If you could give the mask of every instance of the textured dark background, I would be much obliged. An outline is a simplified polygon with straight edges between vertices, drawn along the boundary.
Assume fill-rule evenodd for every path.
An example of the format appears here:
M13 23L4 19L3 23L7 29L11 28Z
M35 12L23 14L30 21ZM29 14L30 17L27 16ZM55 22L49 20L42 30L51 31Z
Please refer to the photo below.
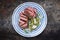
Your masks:
M0 40L60 40L60 0L0 0ZM23 37L16 33L14 29L13 28L12 24L11 23L11 17L13 13L13 10L20 4L25 2L29 2L27 1L31 2L29 1L35 2L41 5L45 10L47 14L48 20L47 26L43 32L39 35L35 37L31 38L27 38Z

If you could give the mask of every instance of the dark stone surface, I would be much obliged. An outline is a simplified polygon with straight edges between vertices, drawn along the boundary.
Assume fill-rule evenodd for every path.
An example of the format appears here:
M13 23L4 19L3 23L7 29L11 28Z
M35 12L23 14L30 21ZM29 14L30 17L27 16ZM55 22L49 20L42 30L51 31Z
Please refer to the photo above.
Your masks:
M0 40L60 40L60 0L29 0L31 1L27 0L0 0ZM27 38L23 37L16 33L14 29L13 28L12 24L11 23L11 17L13 13L13 10L20 4L25 2L29 2L27 1L31 2L29 1L35 2L41 5L46 11L48 19L48 23L47 26L43 32L39 35L35 37L31 38Z

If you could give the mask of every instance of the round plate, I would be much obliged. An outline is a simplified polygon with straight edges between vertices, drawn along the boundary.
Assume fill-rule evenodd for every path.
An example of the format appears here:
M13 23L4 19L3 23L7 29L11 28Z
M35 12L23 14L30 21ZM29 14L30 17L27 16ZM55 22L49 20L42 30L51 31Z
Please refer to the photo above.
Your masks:
M33 2L26 2L24 3L19 5L14 11L12 17L12 23L13 27L18 34L25 37L34 37L42 33L42 32L45 28L47 24L47 16L45 10L42 8L43 7L38 4ZM37 10L41 15L43 17L41 21L41 24L36 28L37 30L32 31L34 32L28 33L24 33L24 32L20 27L18 24L19 24L18 20L19 22L19 17L21 16L19 16L21 12L22 11L26 8L28 7L32 7L37 9Z

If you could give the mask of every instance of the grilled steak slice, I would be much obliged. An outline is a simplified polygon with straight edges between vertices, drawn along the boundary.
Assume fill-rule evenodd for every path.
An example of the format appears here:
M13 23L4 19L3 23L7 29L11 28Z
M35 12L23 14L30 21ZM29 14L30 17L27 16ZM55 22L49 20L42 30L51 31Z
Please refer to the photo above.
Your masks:
M20 20L22 20L26 22L27 22L28 19L20 16Z
M19 22L20 27L21 26L24 24L25 24L25 22L21 20Z
M20 24L21 28L27 28L28 24L28 17L27 16L23 14L23 11L20 15L20 21L19 26Z
M20 27L24 28L27 28L28 24L26 22L25 24Z
M29 7L25 9L24 12L25 14L29 15L29 16L34 18L35 16L36 18L36 9L31 7Z

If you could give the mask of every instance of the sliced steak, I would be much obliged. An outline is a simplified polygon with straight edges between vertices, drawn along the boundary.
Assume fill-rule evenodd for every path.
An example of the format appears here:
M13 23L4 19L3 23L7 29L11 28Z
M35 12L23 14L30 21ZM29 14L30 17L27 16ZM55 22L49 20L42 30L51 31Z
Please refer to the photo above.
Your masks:
M24 12L25 13L31 17L36 17L36 9L31 7L29 7L25 9Z
M20 27L24 28L27 28L28 24L26 22L25 24Z
M20 23L19 24L21 28L27 28L28 24L28 17L27 16L22 13L24 12L20 13Z
M23 9L25 10L21 12L20 15L20 19L19 23L20 27L25 28L29 27L28 26L28 20L29 22L28 18L29 19L36 17L36 9L31 7L27 7L29 8Z
M25 22L21 20L20 19L19 25L22 26Z
M28 21L28 19L20 16L20 20L22 20L26 22Z

